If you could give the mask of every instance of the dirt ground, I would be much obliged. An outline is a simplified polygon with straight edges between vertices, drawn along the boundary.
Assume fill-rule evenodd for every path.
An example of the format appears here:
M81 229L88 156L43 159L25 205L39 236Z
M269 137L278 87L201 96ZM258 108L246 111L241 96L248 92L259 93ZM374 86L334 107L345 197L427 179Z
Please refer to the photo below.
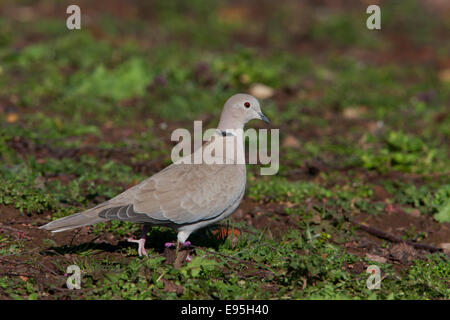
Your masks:
M180 87L193 87L200 92L249 91L251 86L239 71L223 68L246 58L227 57L244 48L252 48L263 65L276 65L282 58L272 56L282 50L295 61L301 57L310 59L300 80L286 82L279 70L243 75L272 83L274 93L266 104L275 120L269 128L279 128L281 133L281 169L272 190L259 189L266 182L251 170L246 196L230 220L196 235L192 246L176 258L174 250L163 246L175 237L172 231L159 228L149 236L146 247L164 261L151 269L171 276L161 278L162 289L151 274L142 276L155 285L153 298L305 298L297 293L329 282L337 286L338 280L330 280L331 271L314 272L315 254L328 263L328 244L353 257L338 263L338 268L361 281L369 264L391 265L394 271L386 276L397 286L404 288L423 286L435 292L424 298L448 299L448 278L440 283L445 289L434 289L438 286L430 281L409 283L402 271L415 269L418 261L429 261L430 253L449 258L450 222L437 222L434 216L436 193L450 183L448 129L450 94L445 74L450 68L448 46L440 45L449 38L445 22L449 7L440 1L425 1L423 5L433 12L440 12L436 21L441 21L426 42L392 22L373 48L365 34L348 39L348 24L355 20L347 2L329 0L303 4L287 0L285 10L276 11L277 3L265 1L260 6L248 1L231 1L213 10L219 21L233 25L223 36L233 47L220 44L216 46L186 31L195 24L188 18L184 27L167 22L180 16L179 9L157 2L79 1L89 22L87 31L94 40L117 48L107 53L111 69L129 56L122 39L130 40L145 53L175 43L206 53L191 66L186 57L174 56L179 65L168 58L166 67L176 69L153 78L140 96L107 100L115 109L104 117L101 102L96 110L82 110L83 121L74 120L71 109L51 102L66 98L64 88L38 89L30 79L30 97L23 101L16 97L28 89L20 86L28 78L23 69L33 70L35 62L27 66L28 55L20 56L27 47L37 44L53 46L53 34L25 29L0 52L0 57L23 57L5 69L8 79L0 83L0 109L3 121L0 144L3 183L14 181L14 169L25 163L38 173L27 196L6 186L0 198L0 277L7 279L0 286L0 299L35 297L39 299L73 299L112 298L96 291L107 279L101 267L89 269L90 264L106 261L128 266L137 261L135 245L125 241L139 231L108 223L100 232L91 227L51 235L37 228L50 221L56 213L82 210L107 200L112 193L129 188L168 165L168 155L162 151L171 148L170 132L191 122L191 117L203 120L210 126L214 125L217 111L193 112L184 118L176 118L177 109L169 116L156 108L144 109L174 94L178 77L182 79ZM275 263L245 255L219 266L223 278L234 276L247 283L261 281L255 295L216 296L206 290L188 286L185 274L169 270L188 268L184 259L189 255L205 257L214 249L218 259L227 259L247 250L236 238L247 236L249 242L263 243L274 252L280 252L285 244L294 241L289 235L292 230L305 237L305 243L319 241L317 246L292 247L292 257L287 253L278 266L270 269ZM29 6L6 2L0 10L11 17L5 24L11 29L19 22L36 22L40 17L56 22L65 3L42 2ZM39 128L39 112L50 118L55 115L77 127L93 125L97 133L62 133L53 141L38 136L54 129ZM84 264L91 281L88 288L75 291L67 289L64 267L74 263ZM20 210L18 203L31 201L37 188L39 196L57 189L56 202L40 210ZM81 179L83 172L57 169L65 163L85 164L86 158L93 158L99 174L89 181ZM95 55L97 46L90 44L91 52L75 63L60 66L57 73L69 79L82 69L82 62ZM200 28L225 28L206 19L199 4L193 15ZM149 127L141 119L167 125L152 127L150 148L138 144ZM388 153L389 160L373 161L364 157L373 146L373 154ZM116 178L103 167L115 163L127 178ZM397 146L389 134L398 130L405 133L404 145ZM335 11L340 12L331 28L319 17ZM76 198L65 189L78 179L81 191ZM301 191L298 199L291 195L308 183L323 191ZM359 79L353 72L362 65L372 68ZM432 165L424 163L430 150L438 150ZM358 293L350 286L348 295L367 298L371 292ZM298 256L312 257L303 264L299 267L294 264ZM211 270L209 276L215 284L223 279ZM448 276L448 260L443 260L443 277ZM300 23L289 11L302 13ZM218 60L205 65L208 54ZM419 155L411 162L400 157ZM187 75L173 75L181 67ZM113 114L121 111L120 121L115 121ZM372 83L370 76L387 84ZM415 148L416 136L424 143ZM237 253L230 252L225 237ZM314 241L306 236L312 232L317 236ZM433 73L432 81L426 77L427 70ZM412 18L404 13L405 25ZM341 27L344 33L331 32ZM407 185L416 188L406 193ZM145 28L131 22L141 21ZM257 128L266 128L260 124L251 124ZM153 26L159 32L148 32ZM401 97L392 102L390 96ZM284 184L293 189L283 190Z

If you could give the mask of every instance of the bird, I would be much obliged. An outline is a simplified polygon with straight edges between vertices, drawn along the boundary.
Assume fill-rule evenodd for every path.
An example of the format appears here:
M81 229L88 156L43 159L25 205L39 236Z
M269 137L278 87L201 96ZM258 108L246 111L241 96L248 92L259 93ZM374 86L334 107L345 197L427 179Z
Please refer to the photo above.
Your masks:
M250 120L257 119L270 123L269 119L263 114L258 100L250 94L239 93L230 97L224 104L218 125L210 140L191 154L183 157L145 180L110 199L92 208L49 222L39 228L54 233L61 232L112 220L127 221L143 225L140 239L128 239L128 241L137 243L139 256L148 256L144 246L150 228L154 226L161 226L173 228L177 233L177 253L180 246L190 246L188 239L192 232L227 218L235 211L243 198L246 184L246 164L235 160L229 161L227 152L212 152L211 157L218 161L197 163L190 161L198 152L204 152L206 146L224 148L230 143L242 138L235 133L244 129L244 125ZM243 143L235 149L239 154L245 153ZM171 247L174 243L166 243L166 247Z

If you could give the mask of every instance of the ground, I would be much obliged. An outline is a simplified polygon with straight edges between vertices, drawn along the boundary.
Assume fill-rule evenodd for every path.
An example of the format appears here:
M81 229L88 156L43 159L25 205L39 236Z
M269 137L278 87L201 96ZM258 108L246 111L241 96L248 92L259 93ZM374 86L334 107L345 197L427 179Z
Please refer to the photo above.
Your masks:
M450 299L450 185L450 6L444 1L369 1L382 7L382 30L367 30L366 0L351 6L345 1L246 1L113 1L77 1L82 11L82 29L70 31L65 26L67 1L2 1L0 13L0 299ZM146 243L149 258L138 258L136 245L125 241L130 236L139 236L139 225L111 222L53 235L37 227L56 218L82 211L110 198L170 164L171 132L179 126L193 131L193 120L203 120L204 127L215 127L224 101L235 92L251 92L260 83L268 87L268 98L261 99L262 111L272 120L271 129L280 129L280 170L276 176L260 176L258 165L249 165L245 198L230 219L190 236L192 262L183 261L189 250L182 250L177 260L174 250L163 246L177 237L171 229L153 228ZM68 265L78 265L81 270L81 290L67 289ZM370 264L381 269L381 289L369 290L366 284ZM247 127L266 128L263 122L251 121Z

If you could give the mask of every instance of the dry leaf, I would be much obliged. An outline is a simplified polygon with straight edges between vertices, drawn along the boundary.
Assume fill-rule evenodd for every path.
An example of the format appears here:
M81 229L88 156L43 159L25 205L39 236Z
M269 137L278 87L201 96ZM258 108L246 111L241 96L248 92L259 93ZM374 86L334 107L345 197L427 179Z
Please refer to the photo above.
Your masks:
M224 22L233 23L242 23L246 22L249 16L249 10L244 7L234 6L232 7L224 7L219 10L219 19Z
M367 252L366 256L369 260L379 263L386 263L387 261L387 259L381 256L369 254Z
M439 79L443 82L450 82L450 68L446 69L445 69L439 72Z
M299 148L300 146L300 142L294 136L290 135L289 135L285 137L282 142L282 146L284 147Z
M421 215L421 214L420 210L416 209L408 209L407 207L404 211L409 215L413 217L419 218Z
M163 282L164 286L164 291L166 292L170 292L178 294L182 294L184 290L184 289L182 286L177 284L173 281L166 279L165 280L164 278L160 280Z
M221 237L219 238L224 239L228 238L232 233L233 235L233 237L239 237L240 233L241 232L237 229L228 228L219 228L221 229L214 230L212 233L216 236Z
M316 224L320 224L321 222L321 218L319 214L317 214L313 216L311 220L312 223Z
M367 108L364 106L356 106L358 107L353 107L345 108L343 111L343 117L347 119L357 119L359 118L367 112Z
M6 117L6 121L9 123L13 123L17 122L18 118L19 120L19 115L16 113L8 113Z
M439 247L443 249L444 253L449 254L450 254L450 243L441 243L440 242Z
M250 86L249 91L250 94L259 99L267 99L273 96L275 92L273 88L270 87L260 83L255 83Z

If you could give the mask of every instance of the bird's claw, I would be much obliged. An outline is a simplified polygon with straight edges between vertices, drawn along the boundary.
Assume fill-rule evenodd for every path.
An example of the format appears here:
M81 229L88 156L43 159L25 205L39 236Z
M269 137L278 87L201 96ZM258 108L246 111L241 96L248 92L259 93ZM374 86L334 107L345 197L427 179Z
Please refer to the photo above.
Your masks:
M144 238L138 239L134 239L130 238L129 240L128 238L128 242L138 243L138 253L140 257L144 255L144 256L148 257L148 255L145 249L145 245L146 239Z

